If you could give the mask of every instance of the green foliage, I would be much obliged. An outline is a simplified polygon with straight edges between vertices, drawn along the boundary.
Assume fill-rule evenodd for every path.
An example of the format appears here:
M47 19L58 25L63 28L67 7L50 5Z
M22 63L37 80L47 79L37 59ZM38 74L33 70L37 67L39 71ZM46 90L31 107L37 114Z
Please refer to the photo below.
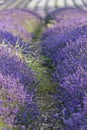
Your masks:
M41 62L45 61L44 60L44 57L41 57L41 56L37 58L32 56L33 55L28 55L28 58L27 56L26 61L30 68L31 66L32 70L34 70L35 77L39 82L40 83L36 83L38 84L34 86L37 87L37 92L40 93L50 93L54 91L55 91L54 82L51 82L51 79L49 75L48 76L47 67L45 66L43 66Z

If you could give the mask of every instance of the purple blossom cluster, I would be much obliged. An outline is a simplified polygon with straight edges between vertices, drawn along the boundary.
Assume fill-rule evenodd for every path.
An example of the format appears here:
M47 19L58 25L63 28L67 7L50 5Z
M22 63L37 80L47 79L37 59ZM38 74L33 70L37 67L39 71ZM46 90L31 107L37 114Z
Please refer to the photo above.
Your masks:
M85 97L83 101L84 106L84 110L76 113L73 113L69 119L64 119L65 128L61 129L62 130L86 130L87 128L87 97Z
M55 75L60 82L61 86L62 86L66 89L65 90L67 89L67 91L70 95L71 99L73 99L73 107L74 105L78 106L74 103L77 102L78 102L77 98L82 100L83 94L84 96L84 91L87 91L86 84L87 69L86 62L86 52L85 54L87 46L86 43L86 39L87 35L85 30L85 34L80 36L80 38L76 37L78 38L77 40L73 42L68 44L67 42L67 46L63 49L62 50L60 53L61 56L58 58L61 58L61 64L58 62L59 63L56 68L56 72ZM75 98L75 92L73 91L77 91L76 95L77 93L78 95L77 94ZM80 94L79 96L78 90L80 93ZM62 58L62 54L64 55ZM70 93L72 93L72 97L71 95ZM59 53L56 54L59 55ZM71 103L71 100L70 101ZM75 101L74 100L75 99Z
M83 39L81 40L81 44L85 44L84 41L86 40L87 30L87 26L82 26L84 27L79 27L75 29L74 30L69 32L65 32L62 34L58 32L56 32L55 27L52 29L48 29L49 31L48 36L45 35L45 33L43 34L42 39L43 41L41 45L42 45L42 49L44 54L51 58L52 62L54 62L56 64L58 63L58 59L60 60L59 58L56 58L61 55L61 59L63 58L64 60L63 56L64 58L63 52L64 54L66 50L68 52L69 48L69 46L71 46L73 50L73 46L74 47L78 44L74 43L77 41L75 40L79 40L77 42L79 45L79 42L82 36ZM76 52L74 49L74 53L76 53L73 55L79 54L78 53L78 49ZM54 30L54 33L52 33L52 30ZM62 49L64 48L67 49L67 50ZM79 47L80 49L80 44ZM57 57L56 56L57 54Z
M31 50L29 46L29 43L23 42L23 40L17 36L14 36L13 34L6 31L4 31L0 30L0 44L5 43L3 44L8 44L9 45L10 44L16 48L18 50L22 49L21 50L21 51L23 54L28 53L29 53L30 49Z
M11 48L7 46L7 47L3 45L1 46L0 47L0 71L2 74L8 76L6 75L11 75L11 77L13 77L17 79L18 78L20 82L21 83L25 85L26 86L30 86L30 83L31 85L34 81L33 75L33 71L31 71L31 69L27 67L27 65L23 62L22 58L20 58L14 53L17 53L14 48Z
M24 87L23 85L19 83L19 81L14 78L12 78L12 77L8 75L9 76L5 76L0 73L0 119L1 117L4 121L5 122L12 124L14 124L14 120L16 115L18 111L21 106L24 106L24 102L25 104L27 94L25 90L24 91Z
M87 81L86 83L87 75L87 52L86 54L87 48L87 27L84 22L83 22L81 26L74 26L72 30L67 31L68 24L67 22L67 27L64 28L64 27L61 22L61 26L58 24L52 28L47 30L44 33L42 37L43 42L42 43L42 50L46 57L48 57L47 60L48 67L51 67L49 66L53 67L53 75L54 79L56 79L57 84L56 89L57 87L57 93L54 97L59 109L61 110L61 117L63 121L64 125L65 123L65 121L70 124L66 124L66 129L63 130L87 130L84 128L87 128L86 126L87 120L87 114L85 117L84 105L83 101L86 96L87 90ZM76 116L78 120L77 122L73 121L72 117L73 118L76 118ZM74 19L74 23L76 21L79 25L79 20L75 19L77 20ZM85 120L86 118L86 122L83 123L82 120ZM84 18L85 17L81 17L83 21ZM86 20L87 22L87 18L85 18ZM72 20L72 24L73 26L73 22ZM75 123L77 123L76 125L75 127ZM81 117L79 117L80 114ZM62 29L61 27L62 25ZM80 119L80 123L79 121ZM82 128L81 126L82 124Z
M32 120L33 121L36 119L38 112L36 107L33 101L33 91L32 94L27 92L22 84L20 84L18 79L12 78L12 77L8 75L9 76L5 76L0 73L0 119L1 119L6 123L10 125L10 127L15 127L20 126L20 128L23 126L25 126L25 128L31 124L32 124Z
M21 59L18 55L18 51L12 46L5 44L1 44L0 47L0 119L7 123L11 126L19 126L21 130L23 126L24 130L25 130L33 123L36 118L38 113L37 108L37 104L36 106L34 99L35 101L35 94L33 89L32 86L35 81L33 71L24 63L23 59Z
M86 130L87 128L87 113L83 112L79 112L77 113L73 113L71 117L72 118L68 118L70 119L64 121L65 125L65 128L60 130Z
M1 44L4 40L5 45L6 44L10 43L11 45L16 46L17 42L17 40L20 47L21 47L23 43L21 39L20 40L17 36L13 36L12 33L8 33L10 32L0 30L0 42ZM18 40L19 40L19 41L18 42Z

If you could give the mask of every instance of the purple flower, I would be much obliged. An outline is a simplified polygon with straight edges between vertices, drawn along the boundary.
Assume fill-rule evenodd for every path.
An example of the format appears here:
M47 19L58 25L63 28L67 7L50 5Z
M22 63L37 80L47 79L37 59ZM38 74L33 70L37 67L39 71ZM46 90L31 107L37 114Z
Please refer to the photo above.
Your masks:
M87 112L86 114L84 110L83 112L77 113L73 113L70 118L64 121L65 125L65 128L62 130L86 130L87 126Z
M4 126L1 130L7 130Z
M13 34L6 31L1 31L0 29L0 44L5 43L3 44L10 45L11 45L15 47L17 51L21 51L24 55L24 53L29 53L31 50L29 46L29 43L23 42L22 39L21 40L18 36L14 36Z
M30 68L27 67L27 66L22 59L23 58L19 58L17 53L15 49L12 47L12 49L9 45L9 47L7 46L2 45L4 46L0 46L0 71L2 74L8 76L6 75L11 75L11 77L18 79L20 80L18 81L26 86L30 86L30 84L32 84L34 80L33 75L33 73Z
M2 101L0 105L0 116L3 120L4 119L5 122L9 123L14 124L15 117L21 106L23 107L25 103L26 99L27 93L24 89L24 86L19 83L19 81L14 78L13 78L10 76L5 76L0 73L0 100Z
M26 130L26 127L25 126L21 126L21 130Z

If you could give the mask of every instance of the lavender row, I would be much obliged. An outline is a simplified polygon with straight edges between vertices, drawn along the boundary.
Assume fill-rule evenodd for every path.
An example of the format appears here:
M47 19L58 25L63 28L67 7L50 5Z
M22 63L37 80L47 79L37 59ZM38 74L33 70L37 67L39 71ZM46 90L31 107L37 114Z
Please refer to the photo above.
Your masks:
M43 42L42 43L42 50L44 55L45 53L45 57L49 57L47 58L48 68L49 66L49 65L54 67L53 77L56 79L57 84L56 89L57 87L57 93L55 96L55 100L58 106L58 110L59 108L61 111L61 117L63 121L63 122L66 126L67 127L63 130L73 130L77 128L80 130L83 128L83 130L85 130L86 126L85 120L83 124L82 123L82 122L82 118L84 121L85 117L87 121L87 117L83 114L87 112L84 109L84 98L86 97L87 87L86 78L87 80L87 52L86 54L87 46L87 28L86 24L87 18L81 15L79 16L83 19L77 21L77 17L74 17L74 22L72 21L66 20L64 21L66 26L63 26L62 22L47 30L44 33L42 37ZM77 114L77 116L79 112L81 116L80 121L81 122L78 121L77 123L80 123L79 127L78 128L78 124L76 127L74 126L76 122L75 123L73 121L73 114ZM85 18L85 22L82 22L82 24L80 24L80 21L84 21ZM78 25L73 25L75 24L73 23L78 23ZM70 24L72 25L71 29L69 25ZM71 125L68 119L72 122ZM81 123L83 127L80 127L81 125ZM79 117L76 118L79 120ZM66 25L66 21L68 22ZM61 27L60 25L61 23Z
M14 47L7 44L0 44L0 119L2 119L2 121L8 124L11 128L14 127L20 127L18 128L22 129L22 127L26 130L27 128L31 126L36 118L38 113L37 106L35 103L35 94L33 89L33 85L35 81L34 74L32 70L27 66L22 58L20 58L19 53Z
M35 103L36 100L35 95L35 91L33 87L35 85L36 79L34 78L34 74L33 70L31 70L22 58L22 54L25 57L23 54L27 53L29 55L32 50L30 48L30 42L33 37L34 39L34 34L39 27L39 25L41 29L41 18L36 14L31 11L29 11L21 9L10 9L12 10L2 11L0 13L0 121L1 121L7 124L6 127L2 128L4 130L13 129L18 129L22 130L33 129L34 125L34 121L37 120L38 110L37 106L39 105ZM0 128L1 130L1 125Z

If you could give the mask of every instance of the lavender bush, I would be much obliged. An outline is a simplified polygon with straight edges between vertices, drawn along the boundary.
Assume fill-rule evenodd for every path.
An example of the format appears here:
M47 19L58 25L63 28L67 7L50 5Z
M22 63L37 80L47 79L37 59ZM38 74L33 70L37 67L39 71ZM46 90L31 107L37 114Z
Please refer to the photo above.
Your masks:
M37 116L38 112L33 100L33 96L34 98L33 92L31 93L30 91L30 94L25 90L23 85L19 83L18 79L12 78L12 77L8 75L9 76L5 76L0 73L0 119L2 119L4 123L6 123L11 127L15 127L19 126L21 128L23 125L27 129L26 127L28 127L33 123Z
M29 68L27 66L24 62L24 60L19 57L18 52L18 51L11 46L6 44L1 44L0 47L0 119L1 119L8 124L13 127L18 126L21 130L22 125L25 126L26 130L34 121L34 119L36 119L38 113L36 104L34 102L35 98L35 94L33 89L32 86L35 80L34 78L33 71Z
M51 32L52 30L50 28L49 31L50 31L50 33L48 33L48 37L45 36L45 34L43 34L42 39L44 41L41 44L42 45L42 50L45 55L51 58L52 62L54 62L56 64L58 63L58 58L57 58L59 56L60 57L61 56L61 61L63 56L64 57L63 53L66 53L65 51L67 51L68 54L68 50L70 50L69 47L71 47L71 49L73 49L75 54L74 55L78 54L78 50L75 51L75 49L79 49L74 47L75 47L77 44L75 43L77 39L77 43L78 43L78 45L81 46L79 45L79 42L81 40L81 45L82 45L82 42L83 44L86 44L84 43L86 41L86 35L87 35L87 26L84 26L80 28L80 27L79 27L73 30L74 31L66 32L66 33L60 34L58 32L56 32L56 30L55 30L55 26L53 30L55 30L55 33L54 34L51 34ZM73 49L73 46L75 49ZM65 48L65 50L63 48ZM56 55L58 56L56 57ZM69 58L69 55L68 58ZM50 34L50 35L49 35ZM84 37L85 37L85 38ZM85 46L86 46L86 45ZM63 52L64 51L64 52ZM58 54L57 53L58 53ZM59 60L60 60L60 59Z
M47 65L53 67L54 73L53 75L57 82L57 92L58 92L55 96L55 100L58 105L58 110L60 107L61 113L61 117L63 121L68 119L73 113L77 113L81 111L83 113L84 106L83 101L83 100L86 95L87 89L86 77L87 79L87 65L86 61L87 53L86 55L87 45L87 26L84 26L84 23L82 27L78 27L71 31L63 33L60 33L55 30L55 26L54 29L53 27L54 33L50 31L53 29L49 29L49 32L46 36L45 33L42 37L42 39L44 39L42 43L42 48L43 52L47 58ZM66 130L68 130L68 125ZM48 62L49 61L51 62Z
M38 29L41 24L41 18L36 14L31 11L29 11L21 9L8 9L10 10L5 10L0 12L0 30L7 31L8 31L14 35L18 36L24 40L24 41L28 41L32 39L34 35L33 36L33 32L34 32Z
M15 120L15 117L17 113L20 108L20 107L24 107L24 102L25 104L27 94L25 90L24 91L24 86L20 84L18 80L15 79L8 75L9 76L5 76L0 73L0 118L11 125L14 124Z
M87 18L87 13L84 11L83 10L70 7L66 8L61 8L53 11L48 14L46 20L47 18L47 25L55 26L53 25L57 24L59 28L60 26L63 27L63 32L64 30L65 28L67 32L67 29L71 29L70 30L76 27L79 27L83 25L83 24L86 25L87 21L86 16Z
M62 88L64 88L65 92L61 94L63 94L63 100L62 100L64 105L64 109L70 113L72 113L78 111L80 110L78 109L83 109L83 105L82 101L85 95L86 90L87 92L86 78L87 74L86 65L86 52L85 54L87 47L86 43L87 33L87 28L85 28L86 30L83 29L84 35L82 35L78 38L78 34L77 37L78 39L75 40L71 42L67 42L66 46L63 48L59 49L57 53L56 52L56 57L55 59L56 63L55 78L59 81ZM66 113L65 114L66 116Z
M59 32L59 34L69 32L77 28L77 27L81 27L85 25L87 25L87 20L86 16L87 18L87 13L84 11L80 9L77 9L69 7L70 8L62 8L55 11L54 11L48 15L47 16L48 21L47 24L51 26L53 26L49 28L44 31L44 35L43 39L48 36L49 38L49 33L50 33L51 38L53 34L54 37L54 34L58 34ZM54 23L51 23L52 22Z
M28 86L33 83L34 79L33 77L33 73L30 69L30 67L29 69L23 61L21 57L20 59L17 55L17 51L14 50L14 49L7 46L7 47L3 45L1 46L0 47L0 62L1 60L0 65L0 72L4 75L11 75L12 77L19 78L20 83L21 83L27 86L28 84Z
M74 19L78 19L76 20L79 21L77 20L82 18L83 15L83 17L87 16L86 12L83 10L71 7L63 7L65 8L60 8L53 11L48 14L46 18L47 18L48 22L51 22L49 21L54 20L58 22L58 23L63 21L72 20L73 22Z

